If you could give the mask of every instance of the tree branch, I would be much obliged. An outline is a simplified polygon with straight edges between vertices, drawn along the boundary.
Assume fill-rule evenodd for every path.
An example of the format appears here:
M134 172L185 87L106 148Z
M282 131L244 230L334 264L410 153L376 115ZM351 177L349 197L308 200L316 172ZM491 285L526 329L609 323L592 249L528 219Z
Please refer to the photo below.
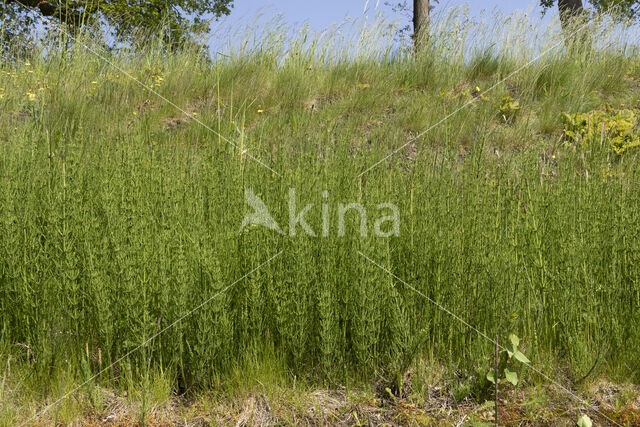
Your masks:
M61 20L60 21L72 26L76 27L80 26L83 20L83 14L79 12L68 8L53 4L48 1L40 0L6 0L6 4L18 3L28 8L37 9L43 17L55 17Z

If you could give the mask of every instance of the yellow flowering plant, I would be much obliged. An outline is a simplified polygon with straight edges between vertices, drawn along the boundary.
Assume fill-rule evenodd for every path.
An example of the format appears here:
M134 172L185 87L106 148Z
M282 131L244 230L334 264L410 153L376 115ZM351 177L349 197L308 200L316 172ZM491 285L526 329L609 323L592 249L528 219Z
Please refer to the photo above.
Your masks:
M616 154L620 155L633 148L640 146L640 133L638 127L640 117L637 110L627 109L615 109L607 104L604 109L596 110L586 113L563 113L564 135L568 143L575 144L607 143Z
M506 123L511 123L516 117L521 108L519 102L515 100L509 95L507 93L502 99L500 103L499 110L499 114L501 119Z

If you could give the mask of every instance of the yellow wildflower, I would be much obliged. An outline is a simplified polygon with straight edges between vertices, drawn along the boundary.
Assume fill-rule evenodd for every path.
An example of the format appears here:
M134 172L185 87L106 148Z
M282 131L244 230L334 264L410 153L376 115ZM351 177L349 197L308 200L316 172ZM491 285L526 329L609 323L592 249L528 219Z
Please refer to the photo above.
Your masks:
M257 112L260 113L264 113L264 110L262 109L258 109Z
M134 110L133 115L137 115L137 111L136 113Z
M36 97L36 94L35 94L31 92L27 92L26 94L30 101L35 101Z

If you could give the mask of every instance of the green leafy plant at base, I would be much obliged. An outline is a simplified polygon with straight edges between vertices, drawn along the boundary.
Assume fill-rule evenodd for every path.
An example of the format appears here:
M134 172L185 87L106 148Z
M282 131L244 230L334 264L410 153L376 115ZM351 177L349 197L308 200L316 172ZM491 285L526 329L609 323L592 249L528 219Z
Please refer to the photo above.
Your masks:
M521 108L519 102L515 100L508 94L503 97L501 101L499 110L500 118L506 123L511 123L516 119L517 115Z
M509 334L509 343L506 348L502 353L503 357L500 358L498 369L499 378L497 380L500 383L508 382L515 386L518 384L518 376L514 369L512 360L514 359L527 365L531 363L527 357L519 350L520 339L514 334ZM487 380L494 384L496 383L496 373L493 369L486 374ZM502 378L500 378L500 373L502 372Z
M637 110L625 109L617 110L607 104L603 110L596 110L586 113L563 113L564 134L568 142L576 145L580 144L607 143L616 154L620 155L633 148L640 146L640 135L638 127L639 116Z
M577 425L580 427L592 427L592 422L590 418L586 415L583 414L577 421Z

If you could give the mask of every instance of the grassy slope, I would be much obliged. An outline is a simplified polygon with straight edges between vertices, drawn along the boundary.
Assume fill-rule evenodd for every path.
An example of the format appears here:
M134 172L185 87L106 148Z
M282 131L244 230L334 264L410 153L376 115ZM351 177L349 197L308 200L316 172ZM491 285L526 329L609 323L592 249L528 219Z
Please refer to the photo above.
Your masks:
M593 52L553 52L522 70L534 53L517 56L507 52L451 55L444 34L431 53L417 59L395 55L323 58L322 49L294 42L286 54L268 40L253 52L241 51L212 65L190 53L164 55L157 46L143 53L110 55L111 67L79 46L68 51L36 51L14 63L3 63L0 72L0 290L2 381L0 418L8 424L29 416L108 366L105 372L46 413L46 419L72 419L79 413L110 411L107 389L132 401L134 417L141 417L176 392L221 390L209 404L264 390L241 371L263 370L261 386L280 393L294 386L313 391L316 387L373 389L365 399L386 399L386 386L406 404L424 408L436 386L451 401L491 399L485 376L492 362L493 345L357 254L358 250L490 336L517 334L532 365L577 391L596 376L637 384L640 284L637 162L634 150L617 157L605 144L566 145L562 138L562 112L586 112L606 105L638 107L639 62L619 55L618 46ZM246 211L243 188L252 188L269 205L280 224L288 223L288 188L295 188L298 205L316 203L306 219L319 232L323 190L330 192L330 237L282 236L260 228L237 232ZM361 202L370 212L369 237L360 238L356 221L348 222L346 236L338 236L336 220L338 203ZM400 236L384 239L371 236L378 203L396 203L402 215ZM358 174L474 98L475 102L358 179ZM209 298L209 303L141 349L136 347ZM528 390L549 382L523 366L516 367ZM218 292L280 251L282 255L217 297ZM507 95L521 107L510 121L501 110ZM132 81L130 74L184 110L185 114ZM440 383L423 364L444 371ZM278 176L251 159L251 155L282 175ZM624 409L630 400L622 396L616 404ZM484 96L475 93L497 84ZM109 364L137 349L113 367Z

